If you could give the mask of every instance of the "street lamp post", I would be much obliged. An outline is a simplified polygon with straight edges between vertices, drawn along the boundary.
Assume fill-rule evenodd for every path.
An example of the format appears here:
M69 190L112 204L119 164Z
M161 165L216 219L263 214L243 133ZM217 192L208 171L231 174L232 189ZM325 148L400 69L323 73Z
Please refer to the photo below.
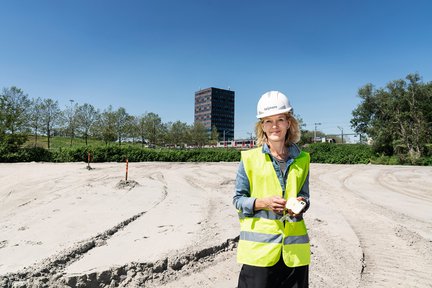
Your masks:
M339 126L338 127L341 131L341 139L343 145L344 142L344 138L343 127Z
M314 142L313 140L314 144L316 142L316 138L317 126L323 124L321 123L314 123L315 126L314 131Z

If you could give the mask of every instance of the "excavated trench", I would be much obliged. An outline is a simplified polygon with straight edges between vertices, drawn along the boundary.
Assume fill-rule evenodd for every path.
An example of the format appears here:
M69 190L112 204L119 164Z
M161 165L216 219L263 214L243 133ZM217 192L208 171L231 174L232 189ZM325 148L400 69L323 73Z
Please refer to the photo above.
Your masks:
M238 238L233 239L229 239L219 245L192 252L184 252L164 258L152 263L132 263L119 267L115 267L106 271L78 276L73 276L61 280L69 287L87 287L91 288L102 287L148 287L152 286L156 287L160 285L174 280L188 271L200 271L209 265L218 254L234 250L237 246Z
M0 287L18 287L22 288L31 287L37 288L48 287L127 287L132 284L139 287L154 286L172 281L187 271L199 271L209 265L217 255L233 250L237 247L238 237L229 239L217 245L195 251L186 250L177 254L163 258L151 263L140 263L134 262L118 267L113 267L108 270L75 276L68 276L63 273L67 266L76 261L92 249L103 244L108 239L118 231L145 213L140 213L92 239L76 245L75 247L48 259L37 265L37 267L30 267L21 272L12 274L8 274L0 278Z
M92 283L97 283L94 279L93 274L76 277L64 278L64 272L65 268L76 261L80 259L88 252L96 247L105 245L107 240L130 224L138 219L152 209L156 207L165 200L168 194L166 186L164 186L160 200L152 207L148 211L143 211L123 221L111 228L89 239L77 243L71 247L34 265L27 267L16 273L9 273L0 277L0 287L23 288L31 287L35 288L42 287L99 287ZM130 190L139 185L137 181L127 181L121 180L116 186L117 189L121 189ZM103 271L100 279L106 281L107 272ZM81 284L83 279L90 279L85 284ZM74 285L72 283L79 283Z

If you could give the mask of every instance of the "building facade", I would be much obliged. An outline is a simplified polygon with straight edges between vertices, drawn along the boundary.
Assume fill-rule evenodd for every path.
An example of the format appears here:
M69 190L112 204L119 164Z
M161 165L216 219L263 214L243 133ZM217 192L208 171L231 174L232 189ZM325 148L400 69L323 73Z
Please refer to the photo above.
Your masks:
M234 115L235 93L234 91L211 87L195 92L195 115L194 120L203 124L206 128L210 135L212 127L216 127L220 141L234 140Z

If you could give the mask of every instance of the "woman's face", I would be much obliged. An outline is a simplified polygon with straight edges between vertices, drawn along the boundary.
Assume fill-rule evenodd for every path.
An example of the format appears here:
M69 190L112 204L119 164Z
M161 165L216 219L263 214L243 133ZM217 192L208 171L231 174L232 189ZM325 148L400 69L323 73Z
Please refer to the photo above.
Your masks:
M266 133L267 137L268 140L272 142L281 142L279 141L285 142L285 137L288 130L290 126L290 123L287 118L287 115L282 113L283 114L279 114L263 118L262 121L262 128L265 133Z

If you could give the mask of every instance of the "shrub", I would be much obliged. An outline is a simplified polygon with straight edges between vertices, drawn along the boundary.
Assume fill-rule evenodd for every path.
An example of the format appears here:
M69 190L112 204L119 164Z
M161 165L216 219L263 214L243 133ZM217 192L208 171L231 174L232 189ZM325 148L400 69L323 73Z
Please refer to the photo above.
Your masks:
M315 144L310 144L304 147L304 150L310 153L312 163L318 163L341 164L365 164L369 163L372 156L373 156L372 149L368 146L364 144L344 144L322 143L313 143Z
M41 147L32 147L30 148L23 148L18 151L19 159L20 162L28 162L32 161L43 162L47 162L51 161L51 154L48 150Z

